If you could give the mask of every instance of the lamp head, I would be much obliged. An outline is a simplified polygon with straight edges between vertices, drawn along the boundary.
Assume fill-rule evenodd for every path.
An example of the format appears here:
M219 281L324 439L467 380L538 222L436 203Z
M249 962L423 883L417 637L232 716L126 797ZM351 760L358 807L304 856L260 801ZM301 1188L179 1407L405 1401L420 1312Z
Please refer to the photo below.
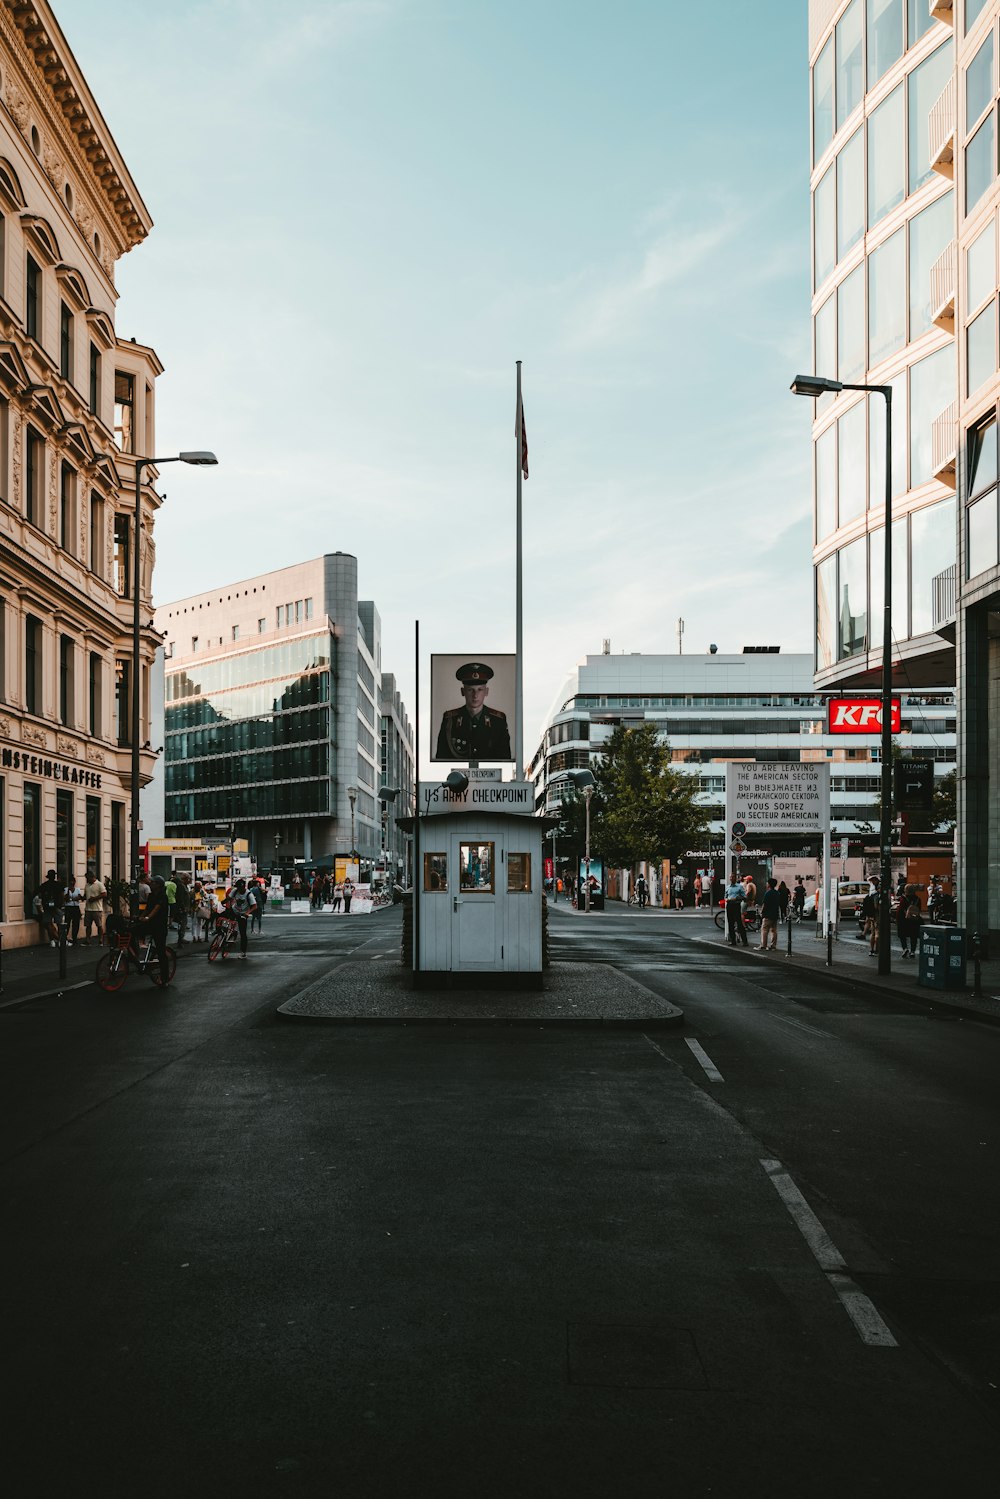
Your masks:
M592 771L585 769L567 771L567 776L573 782L577 789L585 793L589 789L592 791L596 784L595 778Z
M209 451L189 451L178 454L181 462L197 466L215 466L218 462L216 455Z
M841 382L814 375L797 375L790 386L791 391L798 395L816 398L826 393L834 393L842 391L844 387Z
M444 783L450 792L457 794L462 794L468 789L469 783L469 777L463 771L456 769L451 771L446 778Z
M399 794L399 788L384 786L378 789L377 798L380 803L393 803Z

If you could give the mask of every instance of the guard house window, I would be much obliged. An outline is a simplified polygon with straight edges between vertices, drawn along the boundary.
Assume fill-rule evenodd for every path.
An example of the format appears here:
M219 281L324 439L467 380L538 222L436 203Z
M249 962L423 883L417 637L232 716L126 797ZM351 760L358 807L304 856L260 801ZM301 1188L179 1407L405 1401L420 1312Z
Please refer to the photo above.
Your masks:
M531 857L529 853L507 853L507 887L509 893L531 893Z
M98 577L104 577L104 544L105 516L103 499L92 492L90 506L90 569Z
M59 719L64 726L72 727L74 722L74 676L75 648L73 638L62 634L60 638Z
M25 325L28 336L37 340L39 336L39 329L41 322L41 269L29 254L26 258L26 296Z
M71 555L76 555L76 492L77 476L74 470L66 463L62 463L60 471L60 533L59 538L60 546Z
M424 892L448 894L447 856L444 852L424 853Z
M133 375L122 371L115 371L114 433L117 446L123 452L130 453L134 452L134 415L135 379Z
M126 598L130 597L130 545L131 525L128 515L117 514L114 521L114 552L115 584L116 590L120 596Z
M130 689L131 675L131 663L126 659L118 659L116 662L115 707L116 739L120 746L131 745L130 719L131 697Z
M479 843L460 843L460 893L493 893L495 888L494 883L494 842Z
M88 702L89 714L89 734L95 738L100 737L102 732L102 660L99 654L90 652L89 659Z
M101 359L100 352L92 342L89 351L89 409L92 415L99 415L100 399L100 385Z
M40 713L42 701L42 622L31 614L25 616L25 706L28 712L35 714Z
M44 511L44 441L36 430L28 426L25 437L25 518L34 525L40 527Z
M73 375L73 316L68 306L63 301L60 305L60 375L68 381L72 381Z

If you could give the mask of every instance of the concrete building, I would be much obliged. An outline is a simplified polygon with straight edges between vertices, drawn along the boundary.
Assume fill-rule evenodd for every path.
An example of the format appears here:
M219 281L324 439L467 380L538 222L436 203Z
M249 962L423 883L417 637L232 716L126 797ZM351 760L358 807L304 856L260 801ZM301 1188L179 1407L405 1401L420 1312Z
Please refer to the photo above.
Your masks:
M827 696L814 686L812 656L750 650L742 654L666 655L588 655L570 674L557 695L528 772L536 788L537 810L557 807L561 793L560 772L591 766L616 726L655 722L678 768L700 780L699 803L705 807L714 845L722 848L726 761L831 761L831 808L833 831L858 839L860 826L878 824L880 774L878 737L846 737L827 733ZM955 700L951 688L903 693L901 744L909 755L934 760L937 778L955 768Z
M164 639L166 658L164 748L167 837L218 837L220 828L248 841L261 869L300 862L325 868L355 847L361 857L363 878L373 868L381 846L381 822L376 800L380 774L381 621L374 603L358 600L356 558L339 552L159 606L154 620Z
M394 802L388 803L383 828L383 849L387 856L387 867L390 875L408 882L409 871L407 858L409 841L396 826L396 818L412 813L415 796L415 748L413 731L393 675L386 673L382 675L380 701L381 735L380 786L396 788L399 793Z
M900 691L956 681L958 717L958 889L960 922L1000 939L1000 532L997 441L998 371L997 128L1000 0L810 0L809 46L812 92L813 315L815 372L844 382L891 385L893 392L893 682ZM845 391L817 402L813 435L815 462L816 684L876 688L880 669L885 448L883 399Z
M115 334L116 265L149 234L153 222L47 1L26 5L3 0L0 11L0 935L8 947L36 940L31 899L48 868L82 877L89 863L106 878L127 877L128 811L131 784L129 695L131 674L135 456L155 453L154 384L162 368L152 349ZM151 593L156 469L144 469L141 581L144 621ZM157 643L151 630L142 630L140 778L147 781L153 767L149 720L149 666Z

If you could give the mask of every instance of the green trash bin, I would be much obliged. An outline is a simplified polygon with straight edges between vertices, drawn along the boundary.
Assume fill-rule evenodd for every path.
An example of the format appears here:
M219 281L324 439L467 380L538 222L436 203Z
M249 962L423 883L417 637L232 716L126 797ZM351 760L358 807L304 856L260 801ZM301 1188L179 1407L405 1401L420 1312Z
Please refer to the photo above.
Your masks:
M967 948L965 929L953 926L933 925L923 925L920 934L918 973L918 982L922 986L940 990L963 990L966 986L966 970Z

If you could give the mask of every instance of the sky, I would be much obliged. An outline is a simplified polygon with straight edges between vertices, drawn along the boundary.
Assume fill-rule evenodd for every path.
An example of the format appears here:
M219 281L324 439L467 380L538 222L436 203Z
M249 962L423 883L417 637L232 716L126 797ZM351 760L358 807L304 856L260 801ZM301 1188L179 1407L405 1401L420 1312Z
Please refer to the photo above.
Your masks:
M530 474L524 486L524 749L530 759L546 713L575 663L610 639L612 652L676 652L679 616L685 653L762 643L811 650L811 404L789 395L791 377L810 367L807 0L760 7L738 0L617 0L307 0L279 7L270 0L53 0L57 16L155 223L150 237L118 265L118 335L153 345L166 368L156 387L158 450L214 449L218 469L164 468L157 528L156 604L339 549L359 557L359 596L374 599L383 620L383 669L394 673L413 717L415 620L419 620L425 710L430 653L513 651L515 639L515 361L521 359Z

